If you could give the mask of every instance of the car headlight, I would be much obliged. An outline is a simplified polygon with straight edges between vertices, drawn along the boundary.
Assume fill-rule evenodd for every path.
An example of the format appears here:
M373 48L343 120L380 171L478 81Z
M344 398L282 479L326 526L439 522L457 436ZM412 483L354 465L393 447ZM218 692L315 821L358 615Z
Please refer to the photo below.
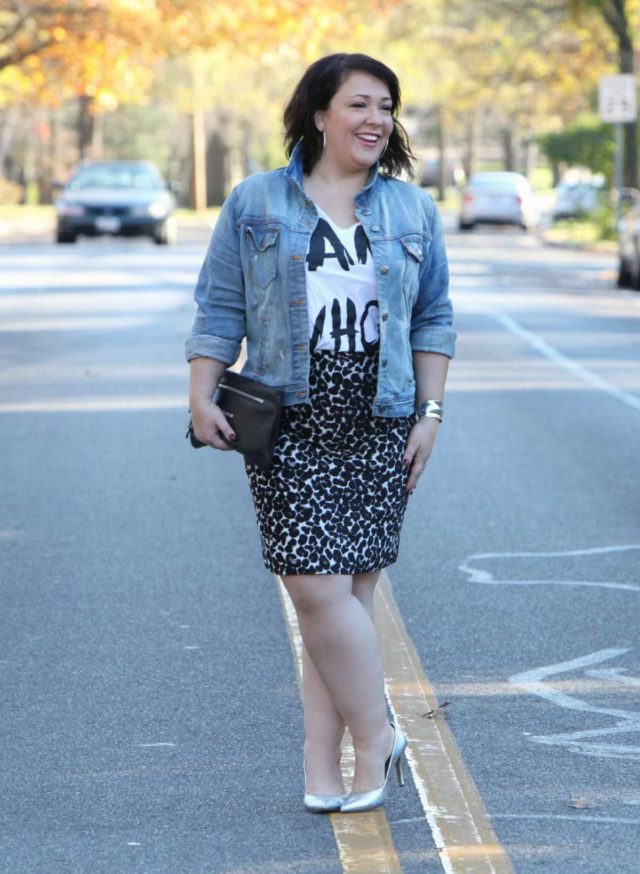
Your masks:
M131 211L132 215L147 215L155 219L160 219L165 217L168 212L168 205L163 201L152 201L150 203L133 207Z
M79 217L85 215L85 207L79 204L62 201L59 201L54 205L58 216L67 217Z

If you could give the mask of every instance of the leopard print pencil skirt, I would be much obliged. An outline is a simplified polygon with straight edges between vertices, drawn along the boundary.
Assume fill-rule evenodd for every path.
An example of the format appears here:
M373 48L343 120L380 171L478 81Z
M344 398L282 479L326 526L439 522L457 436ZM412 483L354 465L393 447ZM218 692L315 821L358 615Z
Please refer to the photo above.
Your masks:
M271 469L266 472L244 460L256 512L265 566L275 574L356 574L382 569L396 561L406 502L407 471L402 462L405 445L414 417L386 418L372 416L372 404L375 393L378 361L377 354L320 352L311 354L310 383L310 403L284 407L282 428Z

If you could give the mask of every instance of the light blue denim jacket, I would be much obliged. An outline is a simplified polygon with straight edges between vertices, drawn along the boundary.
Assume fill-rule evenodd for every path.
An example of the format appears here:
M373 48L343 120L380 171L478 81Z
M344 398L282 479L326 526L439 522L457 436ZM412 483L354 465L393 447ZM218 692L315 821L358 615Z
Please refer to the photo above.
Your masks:
M305 261L311 235L319 219L316 207L303 190L300 146L295 148L288 167L248 177L232 191L220 212L194 293L198 307L191 336L186 343L186 358L209 357L233 366L239 356L243 337L247 338L247 358L242 373L283 390L284 405L304 404L309 398L308 380L310 360ZM369 238L375 270L380 319L378 383L372 414L385 417L406 416L414 411L416 390L411 351L437 352L453 358L455 339L448 288L448 269L441 222L432 198L414 185L381 175L374 167L365 188L357 195L355 213Z

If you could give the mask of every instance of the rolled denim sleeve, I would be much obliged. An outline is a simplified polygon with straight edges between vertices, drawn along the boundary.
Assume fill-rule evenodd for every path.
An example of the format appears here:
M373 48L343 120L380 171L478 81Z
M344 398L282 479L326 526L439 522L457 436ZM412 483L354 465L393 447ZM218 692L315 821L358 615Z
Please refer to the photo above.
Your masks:
M197 309L191 335L186 341L185 350L187 361L200 357L214 358L230 365L234 364L240 353L241 343L246 331L246 314L245 293L238 232L235 215L236 211L237 190L233 191L223 206L215 226L204 262L199 275L194 293Z
M456 334L452 327L453 313L451 302L448 294L449 274L442 222L434 203L429 199L430 212L431 240L426 255L421 266L418 295L412 310L410 337L412 351L436 352L454 358Z

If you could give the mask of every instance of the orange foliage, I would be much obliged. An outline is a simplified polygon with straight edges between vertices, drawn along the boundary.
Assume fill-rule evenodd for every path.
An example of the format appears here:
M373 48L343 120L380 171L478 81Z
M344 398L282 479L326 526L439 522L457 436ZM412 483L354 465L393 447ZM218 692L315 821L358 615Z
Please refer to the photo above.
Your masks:
M42 102L55 104L73 95L86 94L113 105L120 101L133 102L144 97L152 82L154 64L165 57L185 55L195 50L206 50L224 44L246 54L258 56L285 43L306 59L315 56L328 34L342 33L346 36L372 15L395 4L378 0L324 0L322 5L313 0L244 0L69 0L4 0L8 7L0 11L0 69L10 70L21 77L22 87Z

